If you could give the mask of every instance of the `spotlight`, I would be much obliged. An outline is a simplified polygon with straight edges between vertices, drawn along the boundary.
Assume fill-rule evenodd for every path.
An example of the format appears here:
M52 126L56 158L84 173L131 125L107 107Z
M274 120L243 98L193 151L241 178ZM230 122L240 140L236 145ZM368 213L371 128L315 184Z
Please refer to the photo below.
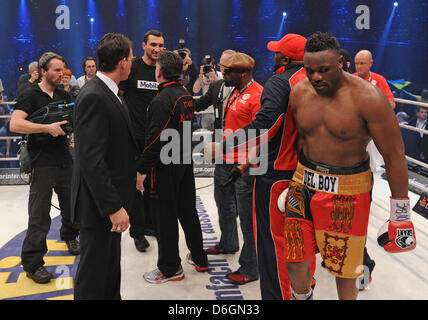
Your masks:
M285 17L287 16L287 12L284 11L282 14L284 18Z
M394 2L393 6L394 4L394 7L396 7L398 6L398 2Z
M94 18L90 18L90 22L93 23L94 23Z

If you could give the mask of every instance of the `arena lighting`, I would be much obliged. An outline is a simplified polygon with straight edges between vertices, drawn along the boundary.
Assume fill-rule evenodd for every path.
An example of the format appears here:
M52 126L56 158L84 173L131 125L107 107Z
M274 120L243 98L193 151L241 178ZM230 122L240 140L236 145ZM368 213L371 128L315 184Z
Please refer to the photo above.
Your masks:
M281 36L285 21L287 17L287 13L288 12L284 11L282 13L282 19L278 30L277 37L277 38L281 38L279 37Z
M381 65L383 58L385 49L388 39L390 31L392 25L392 21L396 11L397 10L398 2L394 2L394 5L392 9L391 13L382 33L381 38L376 47L374 54L374 63L373 68L374 70L379 69L381 69Z
M90 22L93 23L94 23L94 18L90 18Z

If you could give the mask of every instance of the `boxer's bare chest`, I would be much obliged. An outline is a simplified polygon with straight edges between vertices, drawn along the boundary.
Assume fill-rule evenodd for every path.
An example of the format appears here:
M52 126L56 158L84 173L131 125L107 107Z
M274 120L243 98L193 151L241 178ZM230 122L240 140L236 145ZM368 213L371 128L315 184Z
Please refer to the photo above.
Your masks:
M306 138L311 137L328 138L329 136L341 140L348 140L357 139L361 136L366 134L365 126L359 114L357 102L350 95L343 93L332 98L318 95L307 94L296 102L296 123L300 133L304 135Z

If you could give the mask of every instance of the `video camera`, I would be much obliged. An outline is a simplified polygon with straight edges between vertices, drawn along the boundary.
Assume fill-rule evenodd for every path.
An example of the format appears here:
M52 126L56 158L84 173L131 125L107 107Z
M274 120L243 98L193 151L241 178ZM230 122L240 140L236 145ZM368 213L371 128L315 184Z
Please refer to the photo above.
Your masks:
M185 40L180 38L179 43L180 48L178 49L178 53L182 59L185 59L187 54L186 50L184 48Z
M28 117L27 120L35 123L44 124L49 124L66 120L69 122L60 126L68 136L73 132L73 113L75 104L74 102L68 103L65 101L57 101L51 103L46 106L39 109ZM35 140L40 141L50 139L51 135L47 133L38 133L36 134L32 134Z

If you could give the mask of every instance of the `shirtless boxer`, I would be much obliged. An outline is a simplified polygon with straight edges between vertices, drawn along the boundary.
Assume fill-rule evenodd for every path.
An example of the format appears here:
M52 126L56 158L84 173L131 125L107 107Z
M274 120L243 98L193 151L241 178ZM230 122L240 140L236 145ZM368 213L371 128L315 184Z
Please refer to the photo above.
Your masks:
M293 109L299 136L299 163L289 190L286 217L287 268L295 299L308 299L312 298L311 282L312 278L308 266L310 257L319 251L328 271L335 276L339 299L357 299L358 291L355 279L362 274L363 250L365 245L371 198L372 179L366 147L371 137L385 160L387 177L392 195L390 218L380 230L377 241L387 252L400 252L414 249L416 245L413 225L410 219L410 208L408 194L408 174L402 139L396 117L385 96L379 89L369 83L342 70L343 58L339 53L340 47L335 37L328 33L316 33L308 38L305 49L304 64L308 78L298 83L291 91L290 105Z

